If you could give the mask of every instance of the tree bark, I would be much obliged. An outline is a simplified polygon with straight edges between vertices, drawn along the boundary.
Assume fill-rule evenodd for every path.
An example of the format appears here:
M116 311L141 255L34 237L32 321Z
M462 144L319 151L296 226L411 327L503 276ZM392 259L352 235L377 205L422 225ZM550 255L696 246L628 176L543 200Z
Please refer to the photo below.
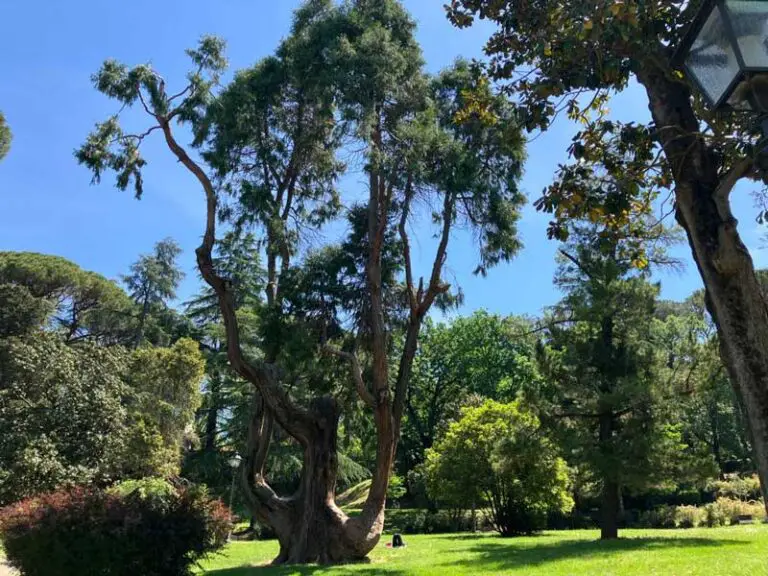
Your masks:
M686 85L675 79L670 69L651 64L636 71L638 78L647 91L651 110L665 155L671 165L675 179L676 219L685 231L706 290L707 307L717 327L721 345L721 357L744 402L754 442L753 448L766 506L768 511L768 309L755 273L753 262L737 231L737 222L730 209L729 195L736 182L752 170L752 163L747 160L733 166L724 166L721 159L699 134L699 121L692 110L690 93Z
M272 564L337 563L363 560L377 543L382 530L377 526L368 526L350 519L334 502L338 466L337 449L337 436L339 411L334 398L325 397L314 400L311 409L316 418L317 425L310 442L305 450L301 483L295 494L287 498L280 498L269 488L264 479L264 465L272 432L272 423L269 411L264 409L263 400L257 395L255 399L253 416L249 430L248 448L241 472L241 484L247 500L257 519L273 528L280 544L280 551Z
M601 511L600 518L601 540L618 539L618 525L620 510L619 484L616 478L615 470L604 469L601 496ZM614 418L612 412L604 412L599 415L599 443L601 452L608 452L607 447L611 441L613 432Z

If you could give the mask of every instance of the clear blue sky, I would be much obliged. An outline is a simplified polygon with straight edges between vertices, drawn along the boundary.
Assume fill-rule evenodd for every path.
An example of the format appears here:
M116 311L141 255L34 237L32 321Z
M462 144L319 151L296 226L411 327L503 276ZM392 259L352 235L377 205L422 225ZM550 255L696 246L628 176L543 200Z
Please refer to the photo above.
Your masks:
M117 278L141 252L149 252L156 241L170 235L185 249L182 264L188 275L179 296L186 297L198 288L192 255L203 227L203 204L200 190L158 141L148 145L145 198L136 202L130 194L117 192L106 178L100 187L89 186L89 174L74 161L72 153L96 122L117 111L114 104L95 92L88 78L108 56L133 64L148 61L168 79L181 81L188 65L183 51L205 33L218 34L226 39L232 69L247 67L271 52L288 29L297 0L158 1L108 2L101 0L82 0L78 2L0 2L0 107L15 133L11 153L0 166L0 250L26 250L60 255L111 278ZM520 229L526 248L513 263L494 269L486 279L471 277L475 262L473 247L465 234L458 235L449 252L449 279L461 285L467 298L463 314L482 307L494 312L536 314L559 298L552 284L556 244L545 238L546 217L528 207ZM419 24L418 34L430 70L437 71L458 56L478 57L491 29L483 25L464 31L454 30L443 16L443 0L404 0ZM550 180L558 163L566 161L565 152L574 128L563 123L531 143L523 188L533 201ZM754 221L748 186L740 186L735 193L736 214L741 223L741 231L759 265L764 258L758 251L761 233ZM684 273L661 276L664 297L682 298L701 285L685 244L676 251L687 263ZM635 86L616 99L610 107L617 118L644 120L649 114L642 90ZM418 236L416 246L426 253L432 242L426 231Z

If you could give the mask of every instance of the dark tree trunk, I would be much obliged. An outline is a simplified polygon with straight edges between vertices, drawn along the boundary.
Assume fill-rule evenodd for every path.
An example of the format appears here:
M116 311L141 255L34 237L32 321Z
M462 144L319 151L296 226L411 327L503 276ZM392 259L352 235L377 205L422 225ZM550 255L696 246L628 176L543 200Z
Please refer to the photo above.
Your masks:
M620 498L620 487L616 477L616 470L608 469L604 463L603 474L600 518L601 540L609 540L618 538L618 525L621 505ZM613 435L614 417L612 412L602 412L599 417L599 443L600 451L610 459L610 443Z
M612 480L605 479L603 483L601 498L601 540L610 540L618 538L618 528L620 509L619 484Z
M720 479L724 479L724 465L720 437L720 431L717 406L716 401L713 401L709 407L709 415L712 434L712 440L711 445L712 453L718 468L718 474Z
M674 79L670 69L658 68L655 64L638 70L638 78L648 93L651 110L665 154L675 176L676 218L685 231L695 260L706 289L707 307L717 326L721 344L721 355L731 378L744 402L753 439L753 447L765 503L768 508L768 309L755 273L752 260L737 231L737 222L731 211L729 195L735 183L753 168L749 158L725 171L721 160L699 135L700 125L692 110L690 93L684 84Z
M150 307L149 299L145 297L142 304L142 308L139 317L139 322L134 339L133 345L134 349L138 349L141 345L144 339L147 319L149 315Z
M220 405L221 383L220 378L218 373L214 373L209 383L209 405L206 412L206 419L204 437L204 450L207 452L213 452L216 446Z

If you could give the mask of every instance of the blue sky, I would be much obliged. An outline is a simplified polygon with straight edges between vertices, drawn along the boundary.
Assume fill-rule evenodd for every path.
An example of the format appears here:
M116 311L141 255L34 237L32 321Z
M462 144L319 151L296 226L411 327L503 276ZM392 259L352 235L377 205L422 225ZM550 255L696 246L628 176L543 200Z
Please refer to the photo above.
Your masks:
M114 189L110 178L98 186L89 186L89 172L77 165L71 154L96 122L117 111L115 105L94 91L88 79L105 58L116 58L130 64L151 61L170 83L182 81L188 65L184 52L203 34L212 33L226 38L232 69L245 68L272 52L289 27L296 0L167 1L162 3L138 0L129 3L83 0L76 2L2 2L0 8L3 32L0 38L0 107L15 133L11 153L0 166L0 250L27 250L61 255L110 278L118 278L141 253L150 251L155 242L170 235L186 250L181 263L188 274L179 295L186 298L198 288L193 255L203 226L204 201L197 185L171 157L159 141L150 142L144 153L150 162L145 173L145 196L140 202ZM448 279L465 290L464 314L481 308L500 313L536 314L560 297L552 284L556 244L545 239L547 217L527 207L520 227L525 248L513 263L499 267L483 279L470 275L476 263L474 248L467 234L458 234L449 250ZM442 11L443 0L404 0L419 25L418 33L429 69L436 72L459 56L478 57L491 30L486 24L462 31L451 28ZM530 144L523 188L532 201L550 181L557 164L566 160L565 151L575 128L563 122ZM734 194L734 204L741 231L758 265L767 261L759 250L761 231L756 225L748 185L739 185ZM685 244L675 251L687 264L684 272L660 276L664 298L682 298L702 285ZM649 117L643 91L634 86L614 100L610 107L617 118L643 120ZM423 265L432 242L428 231L419 226L415 247ZM354 196L357 178L346 178L347 193ZM129 124L139 117L128 116Z

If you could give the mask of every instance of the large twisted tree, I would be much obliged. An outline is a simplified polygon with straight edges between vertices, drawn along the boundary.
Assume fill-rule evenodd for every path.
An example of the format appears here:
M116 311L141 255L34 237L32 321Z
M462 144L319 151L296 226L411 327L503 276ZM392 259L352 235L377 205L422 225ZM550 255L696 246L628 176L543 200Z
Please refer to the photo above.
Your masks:
M741 238L730 205L730 195L739 180L760 178L759 128L741 112L715 114L708 110L673 62L674 50L702 2L698 1L666 0L616 2L612 0L553 2L546 0L451 0L448 15L457 26L469 26L478 15L499 26L485 47L490 59L490 74L517 92L528 113L528 129L546 129L561 111L584 125L570 148L573 163L562 167L555 182L537 205L554 215L549 233L561 239L566 235L566 222L574 217L601 220L628 233L651 212L666 188L673 194L675 217L685 232L706 289L707 306L717 326L724 362L746 405L765 499L768 506L768 309L756 277L752 259ZM639 84L645 92L653 121L644 124L609 121L604 105L611 95L633 83ZM639 267L645 262L642 240L635 247ZM595 174L620 185L606 187Z
M206 229L196 256L200 274L217 295L225 330L230 366L259 391L258 406L250 426L249 448L242 470L247 497L257 517L275 530L281 544L276 563L333 562L362 558L377 544L382 530L387 488L398 439L419 331L432 306L451 295L442 276L454 227L471 224L480 245L480 271L512 257L519 248L515 227L524 198L517 189L524 153L514 109L505 98L495 96L469 65L461 63L433 79L424 74L420 49L413 37L415 25L397 0L359 0L339 5L329 0L310 0L296 13L293 30L274 55L238 76L223 93L217 86L225 65L222 41L207 37L189 54L197 66L180 92L170 93L160 75L147 65L130 68L109 60L95 77L96 88L126 107L139 105L151 123L141 135L124 133L116 116L99 125L76 155L99 179L106 170L116 171L118 188L142 191L140 144L154 132L161 133L171 153L196 177L206 197ZM360 515L351 519L335 505L339 403L332 395L296 395L282 380L291 358L284 359L285 326L307 318L315 329L317 352L346 362L359 397L374 418L377 441L376 460L370 492ZM236 309L236 288L213 262L218 217L261 231L267 260L267 306L262 361L243 353ZM308 266L311 271L328 251L300 260L300 233L320 226L339 211L338 177L347 169L338 159L361 160L364 195L347 191L341 196L362 207L350 209L350 240L335 252L351 254L344 264L326 268L309 292L318 309L314 313L298 312L284 298L286 281L297 277L293 269ZM291 497L280 496L269 486L264 466L274 423L304 450L300 487ZM411 231L419 226L436 230L436 242L427 273L420 280L411 253ZM191 126L200 155L180 143L177 122ZM393 338L394 329L403 330L402 342Z

